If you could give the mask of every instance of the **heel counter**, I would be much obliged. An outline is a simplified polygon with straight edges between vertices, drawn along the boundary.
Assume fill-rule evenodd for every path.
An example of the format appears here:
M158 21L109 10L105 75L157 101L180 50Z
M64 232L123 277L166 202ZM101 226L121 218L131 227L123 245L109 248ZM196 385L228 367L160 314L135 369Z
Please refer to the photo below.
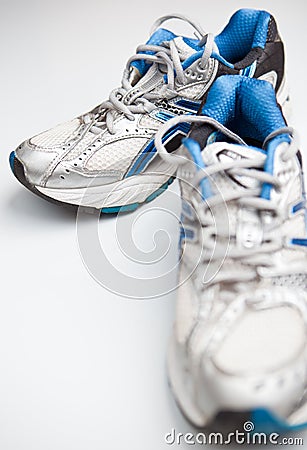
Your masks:
M257 68L255 74L256 79L261 77L265 79L265 75L270 74L274 71L277 75L275 83L275 91L278 91L284 79L285 73L285 51L284 44L279 33L276 21L272 15L269 22L266 44L264 50L262 54L258 60Z

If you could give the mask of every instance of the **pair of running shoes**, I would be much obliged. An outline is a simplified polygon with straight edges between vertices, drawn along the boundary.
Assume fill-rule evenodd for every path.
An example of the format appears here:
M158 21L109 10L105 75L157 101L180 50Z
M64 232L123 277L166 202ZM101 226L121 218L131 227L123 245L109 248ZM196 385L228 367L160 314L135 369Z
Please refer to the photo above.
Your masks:
M194 426L205 427L228 423L241 424L251 419L260 431L295 431L307 426L307 342L306 335L307 313L307 225L302 160L294 130L287 125L289 98L285 77L284 47L273 16L265 11L244 9L236 12L219 35L206 34L199 25L180 15L166 16L157 21L147 43L139 46L127 63L120 88L113 90L108 99L88 113L25 141L10 156L11 168L17 179L32 192L54 203L100 210L105 213L135 210L140 204L155 199L177 175L181 187L182 203L181 253L177 297L176 319L168 357L168 368L170 383L180 409ZM194 38L178 35L161 26L165 21L175 18L186 21L194 30Z

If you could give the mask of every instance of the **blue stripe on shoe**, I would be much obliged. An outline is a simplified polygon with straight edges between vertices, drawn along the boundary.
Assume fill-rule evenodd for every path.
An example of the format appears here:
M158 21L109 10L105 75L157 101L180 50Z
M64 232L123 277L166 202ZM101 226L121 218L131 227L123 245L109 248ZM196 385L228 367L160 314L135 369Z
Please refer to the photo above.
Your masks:
M294 431L300 431L307 428L307 423L302 423L298 425L290 425L285 421L279 418L273 413L266 409L256 409L252 411L251 420L255 427L254 432L269 434L274 433L282 433Z
M292 213L294 214L299 211L305 208L306 202L304 199L303 201L301 201L295 205L294 205L292 209Z
M301 238L295 238L291 240L291 244L294 245L303 246L307 246L307 239Z
M204 169L205 169L205 164L202 157L199 143L194 140L190 138L185 138L183 141L184 146L186 147L192 157L194 162L196 165L198 171ZM211 188L210 186L210 182L208 178L204 176L200 183L201 192L203 200L212 196Z
M181 100L176 101L176 105L193 112L198 112L199 108L200 108L201 102L196 102L188 100L183 99L179 99Z
M125 177L129 177L133 175L139 174L153 157L157 151L154 142L154 138L152 138L129 170ZM190 127L190 124L184 123L180 123L170 129L168 133L163 137L162 142L165 142L179 131L180 131L186 135L189 131Z
M15 151L13 151L10 153L9 160L10 166L12 171L14 171L14 165L15 155Z
M103 213L112 214L126 212L130 212L135 211L138 207L144 203L147 203L153 200L163 193L174 180L176 178L172 177L158 189L147 197L144 202L138 203L140 202L137 202L126 205L102 208L101 211Z

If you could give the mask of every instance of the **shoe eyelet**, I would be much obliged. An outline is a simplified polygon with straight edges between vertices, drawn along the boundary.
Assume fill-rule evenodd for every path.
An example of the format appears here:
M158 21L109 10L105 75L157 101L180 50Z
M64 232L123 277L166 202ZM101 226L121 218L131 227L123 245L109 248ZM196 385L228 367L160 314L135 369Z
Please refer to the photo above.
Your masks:
M206 70L206 66L203 67L200 61L199 61L197 65L198 69L200 72L204 72Z
M192 72L191 71L189 68L188 70L186 70L185 74L187 75L185 76L190 76Z
M60 175L61 180L62 179L64 179L66 178L62 175Z

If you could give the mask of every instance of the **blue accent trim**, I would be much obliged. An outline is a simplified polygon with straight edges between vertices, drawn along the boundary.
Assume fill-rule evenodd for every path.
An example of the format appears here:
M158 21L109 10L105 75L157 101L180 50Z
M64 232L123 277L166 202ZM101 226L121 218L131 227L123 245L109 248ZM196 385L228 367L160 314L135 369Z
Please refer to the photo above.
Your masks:
M110 214L114 213L123 212L127 212L136 210L139 205L139 203L134 203L130 204L116 207L110 207L102 208L101 211L103 213L110 213Z
M183 70L184 70L190 66L192 64L198 59L201 58L202 54L203 54L204 50L201 50L193 54L184 61L182 65Z
M294 205L292 209L292 213L294 214L300 210L304 209L306 204L306 201L304 200L298 203L299 204Z
M166 190L170 184L174 181L175 177L171 177L167 182L163 184L160 188L147 197L144 202L140 203L137 202L126 205L120 206L102 208L101 211L103 213L113 214L115 213L128 212L135 211L141 204L150 202L156 198Z
M182 243L185 237L185 232L183 226L181 226L180 229L179 240L178 245L179 251L182 247Z
M219 132L217 131L215 131L211 133L208 138L207 141L206 145L209 145L215 142L216 142Z
M151 160L154 155L156 151L156 149L153 151L148 153L146 157L143 160L141 164L138 168L135 174L139 174L150 160Z
M193 240L195 235L194 231L191 229L186 228L182 226L180 229L180 240L182 241L184 239Z
M185 43L196 51L200 51L200 50L204 51L203 50L199 45L198 46L199 40L195 39L191 39L186 37L184 37L182 38Z
M276 148L283 142L285 142L289 143L290 139L288 135L280 135L268 143L267 152L267 156L264 168L265 172L270 173L268 174L273 174L274 170L274 161ZM268 200L270 200L271 196L271 193L272 185L268 183L264 183L262 188L261 197L262 198Z
M256 69L257 65L257 61L254 61L251 65L243 69L242 68L241 75L244 76L251 78L254 76Z
M201 155L201 151L199 143L194 140L190 138L186 138L182 140L184 145L185 146L191 155L196 165L197 169L198 170L205 169L205 165ZM206 177L201 180L200 185L203 201L207 198L211 197L212 194L209 179Z
M163 111L159 111L155 116L159 119L165 122L169 120L174 117L175 117L174 115Z
M156 150L154 144L154 139L152 139L135 162L125 177L128 177L139 173L147 162L148 161L153 157L156 152Z
M175 104L180 107L187 109L193 112L198 112L201 102L194 102L189 100L181 99L177 101L176 100Z
M181 218L182 222L184 220L184 216L188 218L189 219L193 219L194 217L194 213L190 204L186 200L182 199L182 211Z
M265 172L270 173L268 174L273 174L274 166L274 159L276 147L275 145L273 146L269 144L267 156L264 168ZM264 183L262 187L261 197L266 200L270 200L272 185L268 183Z
M251 421L255 426L254 432L269 434L276 433L282 434L288 432L300 431L307 428L307 423L302 423L298 425L290 425L285 421L279 418L268 410L259 408L252 411L251 416Z
M129 177L136 174L140 173L156 152L156 149L154 143L154 137L144 149L125 176L125 177ZM190 124L184 123L180 123L170 129L168 133L163 137L162 142L166 141L173 135L178 131L182 131L185 135L189 133L190 128Z
M294 245L303 246L307 246L307 239L297 238L295 238L291 240L291 244Z
M180 250L182 247L182 242L188 240L193 240L195 236L195 234L194 230L187 228L183 225L180 228L179 242L178 245ZM181 220L183 221L183 217Z
M233 69L234 67L234 65L226 60L224 57L219 54L215 52L213 52L211 56L211 57L216 59L226 66Z
M10 166L12 171L14 171L14 163L15 155L15 151L12 151L9 156L9 160Z

